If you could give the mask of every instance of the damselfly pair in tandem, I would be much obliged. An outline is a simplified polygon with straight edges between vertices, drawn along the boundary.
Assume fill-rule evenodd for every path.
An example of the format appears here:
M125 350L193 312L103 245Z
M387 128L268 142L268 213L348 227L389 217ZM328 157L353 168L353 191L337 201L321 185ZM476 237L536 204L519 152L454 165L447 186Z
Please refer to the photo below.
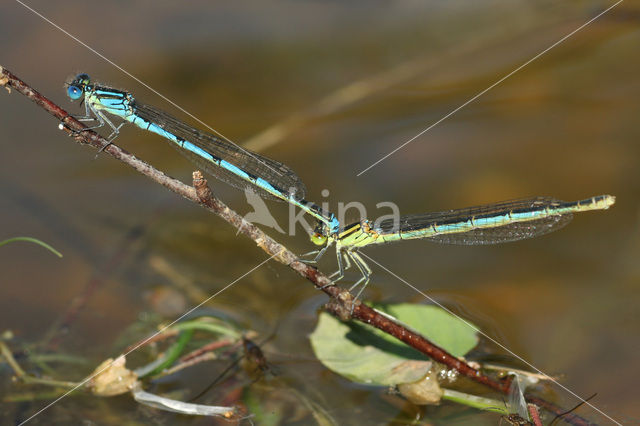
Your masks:
M360 296L373 272L357 251L363 247L408 239L425 239L442 243L470 245L491 244L514 241L540 236L561 228L572 219L573 213L607 209L615 203L615 197L606 194L574 202L566 202L547 197L536 197L447 211L404 216L395 221L385 220L374 225L368 219L342 227L335 215L304 199L306 189L301 179L286 165L245 149L226 139L197 129L161 110L139 102L128 92L92 83L88 74L79 74L67 86L67 94L73 100L84 99L85 115L78 119L98 121L94 128L108 125L112 130L110 141L117 136L125 121L166 138L182 154L207 173L235 187L252 189L264 198L285 201L298 207L316 219L318 224L310 239L322 249L312 252L316 257L310 262L317 262L331 245L335 245L338 270L330 276L335 283L345 277L345 271L354 263L362 276L349 290L361 286L356 298ZM116 127L108 117L107 113L125 120Z

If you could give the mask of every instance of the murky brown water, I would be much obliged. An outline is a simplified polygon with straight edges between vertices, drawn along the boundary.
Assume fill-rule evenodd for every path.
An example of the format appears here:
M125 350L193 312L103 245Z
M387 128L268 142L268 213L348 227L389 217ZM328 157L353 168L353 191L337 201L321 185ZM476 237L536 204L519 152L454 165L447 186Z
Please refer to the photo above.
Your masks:
M423 291L482 327L487 333L579 395L598 394L591 402L613 419L630 424L640 420L636 400L638 333L640 152L638 118L640 100L640 9L625 2L364 174L358 173L590 19L612 3L493 2L434 4L411 3L267 2L215 5L203 1L182 5L54 3L34 0L32 6L101 53L230 138L291 166L307 183L309 199L337 208L339 202L362 201L371 218L388 212L375 204L391 200L405 213L420 213L534 195L549 195L570 201L600 194L615 194L618 203L607 212L580 214L568 228L540 239L492 247L455 247L412 242L367 250L367 254ZM102 360L117 353L114 343L131 324L157 309L157 292L183 281L209 296L264 260L265 255L221 220L184 201L104 155L74 144L57 129L57 123L21 96L1 92L0 101L0 239L24 234L44 240L65 254L61 260L33 245L19 244L0 248L0 324L17 335L16 345L38 342L90 279L101 285L63 341L62 352L88 358L88 365L66 371L70 379L79 379ZM313 362L307 338L324 297L286 267L269 262L214 299L209 305L265 335L278 326L271 350L280 354L295 353L298 362L282 355L285 381L324 407L340 424L389 423L409 415L382 391L352 385ZM15 2L0 6L1 64L71 111L81 112L67 101L62 82L81 70L103 82L132 91L139 99L179 114L158 97ZM34 420L43 424L91 420L103 424L203 421L141 410L126 397L104 400L70 396ZM174 176L188 181L193 167L158 137L127 127L116 143ZM422 296L377 267L367 295L377 300L422 302ZM496 424L499 418L447 404L429 410L426 419L438 424ZM2 403L5 423L24 419L46 404L47 399L24 403ZM213 183L218 195L241 213L251 211L241 192ZM301 228L295 237L278 237L297 253L312 250ZM556 386L548 395L562 406L573 407L575 398ZM2 369L2 395L30 390L11 385L7 368ZM277 140L255 137L277 122L285 135ZM585 406L578 413L603 425L610 420ZM275 217L285 222L287 207L268 203ZM333 271L332 255L320 267ZM292 415L289 422L309 423ZM186 295L184 307L195 303Z

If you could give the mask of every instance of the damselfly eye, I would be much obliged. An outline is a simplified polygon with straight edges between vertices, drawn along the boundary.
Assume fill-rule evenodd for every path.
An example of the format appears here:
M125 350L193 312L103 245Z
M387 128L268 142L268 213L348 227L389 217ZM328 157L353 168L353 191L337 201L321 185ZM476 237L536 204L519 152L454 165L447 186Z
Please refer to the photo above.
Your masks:
M85 73L81 73L76 76L75 81L85 83L85 82L88 83L90 79L89 75Z
M310 235L310 239L313 244L320 246L325 245L327 241L328 237L319 233L314 233Z
M72 85L68 87L67 91L68 95L72 100L76 100L80 98L83 94L83 90L80 87Z

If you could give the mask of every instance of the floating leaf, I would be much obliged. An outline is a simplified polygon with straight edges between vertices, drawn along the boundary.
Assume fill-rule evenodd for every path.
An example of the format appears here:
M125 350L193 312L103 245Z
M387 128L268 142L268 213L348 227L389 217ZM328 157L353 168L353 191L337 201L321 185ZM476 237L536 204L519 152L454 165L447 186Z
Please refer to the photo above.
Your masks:
M370 326L354 322L344 323L326 313L321 313L316 329L310 337L314 353L326 367L354 382L387 386L415 382L423 378L429 371L432 366L431 361L424 355L400 341ZM455 356L463 356L477 345L478 339L474 328L464 321L436 306L405 304L396 305L378 305L374 307L392 316L414 329L432 342Z

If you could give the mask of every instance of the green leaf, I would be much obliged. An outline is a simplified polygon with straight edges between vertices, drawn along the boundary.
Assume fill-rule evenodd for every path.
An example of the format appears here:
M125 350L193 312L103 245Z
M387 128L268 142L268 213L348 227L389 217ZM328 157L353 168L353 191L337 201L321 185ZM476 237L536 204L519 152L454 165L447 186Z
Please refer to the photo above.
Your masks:
M318 359L328 368L354 382L389 386L417 381L426 375L432 364L429 358L398 340L370 326L354 322L344 323L326 313L321 313L317 326L310 337L313 350ZM463 356L476 346L478 340L474 326L469 324L436 306L405 304L395 305L376 305L375 308L392 316L414 329L435 344L446 350L454 356Z

